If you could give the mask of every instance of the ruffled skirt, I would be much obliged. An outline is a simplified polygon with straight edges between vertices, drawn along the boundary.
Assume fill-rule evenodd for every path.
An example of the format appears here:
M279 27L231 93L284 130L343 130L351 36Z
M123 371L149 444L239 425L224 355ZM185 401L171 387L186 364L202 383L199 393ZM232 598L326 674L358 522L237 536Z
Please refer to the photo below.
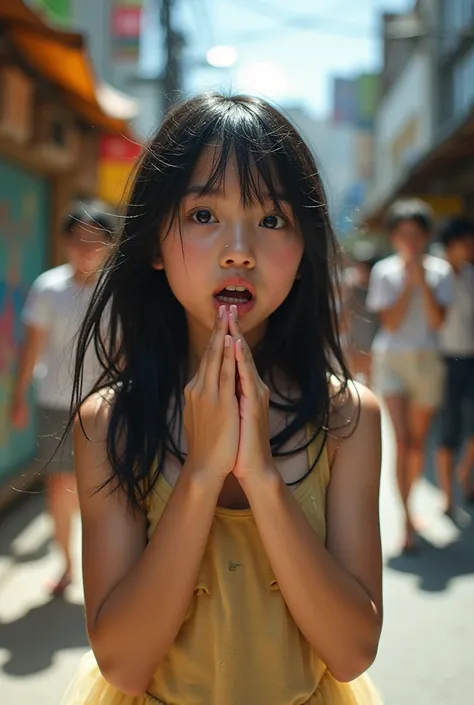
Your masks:
M78 670L63 698L61 705L154 705L168 705L150 695L133 696L125 694L110 684L102 677L92 652L88 652L82 659ZM382 701L368 676L364 675L349 683L340 683L333 678L328 671L323 677L316 691L304 705L382 705Z

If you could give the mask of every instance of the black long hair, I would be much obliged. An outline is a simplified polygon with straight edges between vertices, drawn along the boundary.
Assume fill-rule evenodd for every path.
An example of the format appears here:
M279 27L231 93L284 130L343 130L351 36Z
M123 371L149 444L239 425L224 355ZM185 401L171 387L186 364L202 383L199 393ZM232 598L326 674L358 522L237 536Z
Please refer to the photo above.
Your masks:
M246 96L227 97L213 93L192 98L171 110L154 138L149 143L137 165L123 223L112 254L99 279L79 335L75 368L72 410L80 415L83 361L88 345L94 345L103 372L89 395L105 388L112 389L107 445L112 470L111 485L124 489L133 507L142 507L164 465L167 452L185 462L173 429L181 428L183 388L187 381L188 339L185 312L173 294L164 272L152 268L165 229L179 217L179 205L204 146L217 143L221 148L204 192L222 181L229 158L237 162L243 205L261 200L257 182L263 182L274 201L278 204L277 180L291 206L305 244L299 275L284 303L270 317L265 337L254 353L259 371L281 399L270 403L287 413L288 425L270 439L273 455L285 455L284 444L310 422L316 433L327 431L331 400L329 376L336 375L340 394L346 389L349 378L339 340L337 321L337 273L338 245L329 221L326 198L315 160L299 133L280 112L263 100ZM289 398L276 389L275 371L282 370L299 390L298 398Z

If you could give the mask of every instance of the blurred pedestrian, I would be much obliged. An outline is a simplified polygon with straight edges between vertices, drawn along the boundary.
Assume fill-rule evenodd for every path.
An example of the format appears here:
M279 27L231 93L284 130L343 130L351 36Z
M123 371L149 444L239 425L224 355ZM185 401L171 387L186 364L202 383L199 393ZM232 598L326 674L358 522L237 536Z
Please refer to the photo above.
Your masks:
M362 241L355 244L351 253L352 261L346 268L344 278L344 312L347 328L347 357L350 371L354 379L370 386L371 374L371 348L378 326L378 315L367 309L366 302L371 271L377 261L376 248L372 243Z
M434 414L442 403L444 368L438 349L438 333L444 321L447 307L452 303L453 275L449 263L440 258L426 254L433 228L432 211L422 200L397 200L389 210L387 225L395 254L377 263L372 270L366 307L379 314L380 329L374 339L372 373L373 385L384 398L393 424L397 448L397 480L405 516L405 533L402 546L406 553L415 549L415 528L409 505L412 486L424 469L425 444Z
M36 457L45 467L47 474L47 490L49 511L53 521L55 540L62 554L64 565L60 579L52 581L50 588L52 595L60 597L71 582L71 561L70 542L72 518L77 506L77 494L75 489L72 436L68 433L59 447L59 442L69 419L73 384L74 340L89 304L99 268L104 258L105 250L112 237L113 225L111 217L106 214L104 204L97 203L75 204L62 224L61 244L67 263L45 272L36 279L31 288L22 315L25 331L18 367L11 410L12 425L20 430L28 424L28 391L35 376L38 408L38 441ZM94 351L90 345L83 367L84 383L90 389L96 380L99 368Z
M466 440L465 448L458 469L458 476L466 501L474 502L474 489L471 476L471 471L474 464L474 265L470 263L474 258L474 222L463 218L456 218L447 222L441 231L441 240L445 249L445 256L454 271L454 292L453 303L440 330L440 345L446 367L446 376L441 421L441 434L437 459L440 486L445 496L445 511L450 516L454 516L453 470L455 453L461 450L462 442Z
M171 109L139 165L116 255L98 283L98 296L83 325L78 345L78 363L90 334L101 339L102 312L112 304L103 379L83 403L78 369L75 390L80 409L75 424L76 474L83 521L83 558L86 613L92 648L64 699L65 705L129 705L141 703L262 704L309 702L331 705L374 705L380 701L365 672L375 656L382 623L381 555L378 510L380 467L380 412L376 396L360 385L355 388L344 365L334 319L335 243L317 167L303 139L277 110L261 99L206 94Z

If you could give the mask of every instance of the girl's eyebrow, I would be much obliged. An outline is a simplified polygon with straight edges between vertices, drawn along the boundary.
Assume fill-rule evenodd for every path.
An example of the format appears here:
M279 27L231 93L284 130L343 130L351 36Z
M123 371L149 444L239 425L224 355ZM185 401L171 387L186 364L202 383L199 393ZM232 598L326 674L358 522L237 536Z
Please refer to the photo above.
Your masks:
M184 192L184 197L191 196L202 196L204 195L217 197L222 195L224 191L222 187L208 187L204 184L190 184ZM275 198L280 202L285 202L289 204L290 202L285 193L278 191L274 193ZM273 196L267 191L263 191L261 195L263 199L273 201Z

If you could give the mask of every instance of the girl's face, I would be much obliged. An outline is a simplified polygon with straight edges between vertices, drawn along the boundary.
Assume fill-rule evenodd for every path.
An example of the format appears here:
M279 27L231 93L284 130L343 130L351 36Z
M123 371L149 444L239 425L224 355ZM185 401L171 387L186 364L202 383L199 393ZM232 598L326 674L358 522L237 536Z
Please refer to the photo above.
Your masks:
M200 191L208 181L219 147L210 147L205 149L198 162L180 209L180 224L176 223L161 244L161 258L154 267L164 269L172 291L185 310L187 317L191 344L197 352L201 352L215 323L217 309L222 305L237 304L241 327L250 345L255 345L264 335L267 318L282 304L289 293L298 274L298 270L303 251L303 240L296 225L290 206L281 194L282 211L277 211L269 195L262 206L258 202L243 207L237 166L233 160L229 160L222 183L214 191L201 196ZM263 197L266 190L256 168L254 175L257 184L261 183Z

